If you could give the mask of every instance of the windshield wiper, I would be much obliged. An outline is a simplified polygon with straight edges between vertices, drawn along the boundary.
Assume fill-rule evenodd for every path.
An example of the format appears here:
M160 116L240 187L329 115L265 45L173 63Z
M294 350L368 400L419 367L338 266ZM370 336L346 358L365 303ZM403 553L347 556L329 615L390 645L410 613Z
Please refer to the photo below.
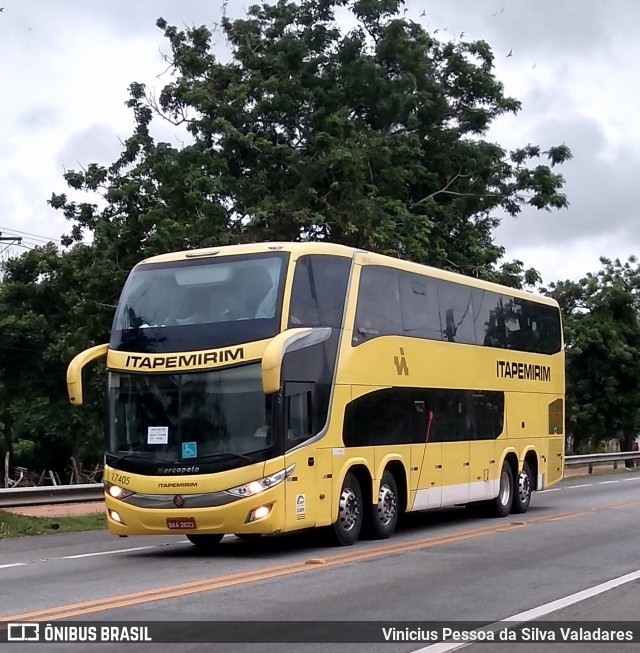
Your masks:
M193 459L195 463L203 460L219 458L226 457L238 459L248 461L252 463L259 462L252 458L246 455L232 452L220 452L218 453L208 454L204 456L199 456ZM259 450L250 453L258 453L263 450Z
M107 464L115 463L119 463L125 460L133 458L139 458L153 464L175 464L179 461L171 460L159 459L148 456L140 453L136 453L132 452L120 456L116 456L113 454L107 454L107 456L112 456L116 458Z

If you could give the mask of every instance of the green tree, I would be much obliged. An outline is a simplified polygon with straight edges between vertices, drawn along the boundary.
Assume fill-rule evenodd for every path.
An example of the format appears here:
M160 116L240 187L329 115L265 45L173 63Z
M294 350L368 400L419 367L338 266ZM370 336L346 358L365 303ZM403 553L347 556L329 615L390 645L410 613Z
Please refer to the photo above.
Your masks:
M0 419L2 431L2 451L13 453L13 463L39 469L51 469L60 472L67 466L72 455L79 461L93 462L99 457L103 438L97 417L100 413L100 392L91 392L88 411L69 411L65 381L66 364L79 347L86 347L92 342L99 313L95 306L90 311L77 290L84 285L87 270L86 247L78 246L71 252L63 254L51 243L6 262L0 292L0 332L2 339L0 350ZM88 380L91 387L103 386L104 380L94 373Z
M576 282L565 281L552 284L549 294L558 300L563 311L567 362L567 427L574 440L574 446L579 449L613 437L620 438L622 450L628 450L640 427L640 269L634 256L623 264L620 260L600 259L603 269Z
M174 80L163 88L157 99L140 84L132 84L130 103L137 125L118 160L109 167L90 165L86 171L66 173L66 181L76 190L102 191L106 205L76 204L61 194L51 200L74 224L67 243L80 241L86 228L94 233L96 247L109 253L104 258L126 269L140 257L159 251L250 240L325 240L360 247L489 278L523 284L525 270L512 274L519 262L495 269L505 250L494 242L493 231L504 212L516 216L525 205L548 210L567 206L562 177L550 168L572 156L565 144L547 149L532 145L510 152L482 138L498 116L519 111L520 102L507 96L493 74L493 53L486 42L440 42L421 25L404 18L401 0L282 0L251 7L243 20L223 19L221 28L233 55L229 63L219 62L211 52L212 32L203 26L181 31L158 19L171 47L170 63ZM156 114L189 131L193 142L179 149L153 140L149 129ZM347 32L338 29L335 10L348 10L355 26ZM536 271L526 271L529 281Z

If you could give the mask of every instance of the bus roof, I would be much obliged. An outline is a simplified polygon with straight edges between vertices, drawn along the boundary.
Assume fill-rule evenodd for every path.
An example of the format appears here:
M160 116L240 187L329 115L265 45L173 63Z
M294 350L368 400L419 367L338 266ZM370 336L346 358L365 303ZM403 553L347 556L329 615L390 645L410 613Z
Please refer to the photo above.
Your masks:
M489 291L503 293L557 307L558 303L554 299L526 291L520 290L433 267L334 243L312 242L262 242L246 244L223 246L173 252L148 258L137 264L142 265L150 263L168 263L173 261L194 260L224 256L242 255L272 251L289 252L297 257L307 254L322 254L354 258L357 264L389 266L398 269L430 276L434 278L450 281Z
M262 242L256 243L222 246L174 252L156 256L143 260L143 264L213 257L260 253L271 251L281 251L295 253L297 256L310 253L353 257L358 250L354 248L332 243L312 242Z

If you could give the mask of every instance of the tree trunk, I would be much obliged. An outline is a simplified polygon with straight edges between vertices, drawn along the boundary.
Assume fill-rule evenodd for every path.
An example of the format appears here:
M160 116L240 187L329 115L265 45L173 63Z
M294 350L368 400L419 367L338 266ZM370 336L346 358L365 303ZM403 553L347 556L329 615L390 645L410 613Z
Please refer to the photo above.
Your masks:
M3 449L5 453L5 461L7 456L10 458L13 456L12 439L12 424L10 416L6 413L2 416L3 428ZM2 487L8 487L8 469L5 470L6 464L0 472L3 476L2 481Z
M621 451L626 452L632 451L632 446L637 436L636 431L626 430L623 433L623 438L621 441ZM633 467L633 461L627 460L625 463L625 467L629 469Z

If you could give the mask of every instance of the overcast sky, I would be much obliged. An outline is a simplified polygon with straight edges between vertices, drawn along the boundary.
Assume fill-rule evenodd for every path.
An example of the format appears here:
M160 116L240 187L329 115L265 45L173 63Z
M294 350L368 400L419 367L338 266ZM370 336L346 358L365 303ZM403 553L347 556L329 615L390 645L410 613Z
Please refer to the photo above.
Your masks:
M631 254L640 254L640 239L635 192L640 175L640 126L638 70L640 59L640 2L633 0L407 0L407 16L423 23L440 38L486 39L496 54L496 73L510 94L524 103L519 115L498 120L487 137L508 149L535 142L544 148L565 142L572 150L575 158L561 167L571 208L553 213L527 211L517 219L506 218L496 234L496 241L507 248L507 258L518 258L541 271L544 282L577 277L599 269L599 256L627 258ZM60 237L71 226L46 204L52 192L67 192L62 172L94 162L108 164L116 158L134 123L125 105L130 82L137 81L159 90L168 80L162 55L170 50L155 22L160 15L176 26L212 24L220 17L221 0L0 0L0 40L2 101L0 127L0 230L3 236L21 232L24 247ZM228 0L229 15L240 16L253 0ZM222 39L215 48L223 54Z

